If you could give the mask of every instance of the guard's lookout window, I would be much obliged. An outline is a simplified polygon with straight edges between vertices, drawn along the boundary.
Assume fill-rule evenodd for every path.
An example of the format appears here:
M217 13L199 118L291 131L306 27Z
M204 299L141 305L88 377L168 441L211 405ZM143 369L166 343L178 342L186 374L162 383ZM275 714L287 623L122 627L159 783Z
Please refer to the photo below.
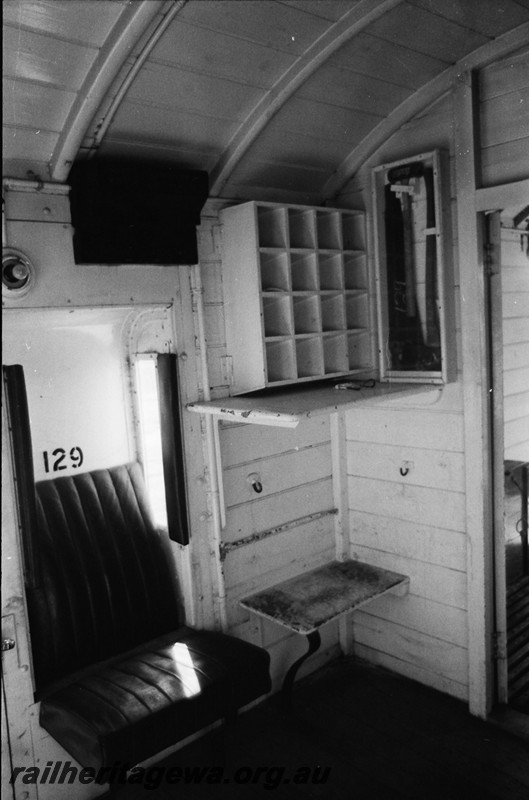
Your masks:
M143 466L145 480L155 524L160 527L167 528L167 514L163 468L158 386L156 363L156 354L139 355L135 363L138 400L138 408L140 428L140 435L141 459Z
M150 353L136 356L135 363L142 462L153 513L156 524L167 529L172 540L182 545L189 544L189 530L187 514L186 489L182 428L178 382L178 365L176 354Z

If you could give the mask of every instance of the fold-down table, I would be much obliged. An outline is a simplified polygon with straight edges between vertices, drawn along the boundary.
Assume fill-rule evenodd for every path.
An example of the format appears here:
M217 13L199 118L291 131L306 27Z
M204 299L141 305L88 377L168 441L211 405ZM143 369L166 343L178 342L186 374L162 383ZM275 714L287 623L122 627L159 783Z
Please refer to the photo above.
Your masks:
M321 641L319 628L331 621L353 611L377 597L389 592L402 595L408 591L409 580L407 576L354 560L347 560L342 562L334 561L258 592L241 600L241 606L260 616L273 621L295 632L306 634L308 642L308 651L291 666L285 676L282 688L282 701L285 707L289 706L292 687L297 671L303 662L319 648Z

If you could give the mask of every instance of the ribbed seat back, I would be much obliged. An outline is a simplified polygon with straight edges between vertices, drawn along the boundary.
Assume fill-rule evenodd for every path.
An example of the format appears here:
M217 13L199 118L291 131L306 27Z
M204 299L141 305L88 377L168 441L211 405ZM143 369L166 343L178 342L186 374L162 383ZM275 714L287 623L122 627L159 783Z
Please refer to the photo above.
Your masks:
M140 464L134 463L36 483L38 525L37 538L40 577L38 589L27 589L28 607L36 683L39 690L74 671L115 655L177 628L180 624L178 603L167 539L155 529L150 517Z

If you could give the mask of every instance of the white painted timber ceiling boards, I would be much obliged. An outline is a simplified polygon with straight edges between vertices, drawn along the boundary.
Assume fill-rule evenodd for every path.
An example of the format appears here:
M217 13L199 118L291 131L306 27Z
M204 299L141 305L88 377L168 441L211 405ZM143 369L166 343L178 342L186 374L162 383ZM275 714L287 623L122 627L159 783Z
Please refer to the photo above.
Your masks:
M277 50L299 56L320 36L326 31L331 21L311 13L312 2L299 4L295 7L271 0L258 0L258 2L241 2L237 0L223 0L219 3L214 0L203 0L188 3L181 14L182 21L198 25L268 47L273 51ZM349 10L355 3L346 5Z
M410 48L448 63L454 63L461 59L468 53L486 42L488 37L476 31L453 22L438 14L434 14L408 2L404 2L389 12L370 26L369 33L381 39L401 46ZM444 4L437 3L437 8L441 9Z
M514 51L517 31L529 30L529 0L178 0L143 2L139 0L8 0L4 2L4 175L23 178L33 173L45 179L66 180L69 159L89 151L94 157L128 155L209 171L214 194L219 196L319 203L338 192L375 141L433 101L449 88L450 70L463 61L476 65L473 54L495 52L494 43L512 35ZM521 157L527 84L521 76L529 58L525 52L513 74L521 99L519 116L509 119L509 133L501 116L501 98L484 100L496 109L485 131L484 158L491 162L491 176L500 164ZM127 77L135 64L142 64L129 82ZM500 58L510 54L508 50L497 50Z
M25 30L33 30L49 34L51 39L81 43L98 47L102 46L110 29L115 23L127 4L126 0L113 0L113 2L87 2L87 0L68 0L68 2L48 2L41 0L22 2L18 0L2 0L3 23L13 27L21 32Z
M436 76L446 66L446 62L417 51L410 46L398 45L387 41L383 41L367 32L356 35L353 40L342 46L338 52L331 57L329 64L351 70L353 72L375 78L393 85L416 89Z
M424 9L456 23L470 30L478 31L488 37L494 38L526 21L525 9L529 7L527 0L482 0L461 3L448 0L441 4L436 0L412 0L413 5Z
M5 36L5 44L3 56L3 67L4 75L9 75L25 82L31 82L37 85L52 85L59 88L79 89L98 52L98 48L67 41L61 42L61 56L58 60L54 43L48 35L25 31L23 37Z
M120 17L127 9L127 2L99 3L73 0L69 2L54 2L7 0L2 4L3 16L3 127L4 175L24 177L35 174L45 180L49 177L49 166L75 101L109 36Z

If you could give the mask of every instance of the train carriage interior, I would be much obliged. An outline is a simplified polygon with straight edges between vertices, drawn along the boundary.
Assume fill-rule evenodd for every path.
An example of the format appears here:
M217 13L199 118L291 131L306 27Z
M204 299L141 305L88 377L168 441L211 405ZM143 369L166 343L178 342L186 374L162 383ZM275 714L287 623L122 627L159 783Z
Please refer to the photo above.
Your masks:
M2 792L10 800L250 798L266 796L370 800L522 800L529 790L529 0L3 0L2 496Z

